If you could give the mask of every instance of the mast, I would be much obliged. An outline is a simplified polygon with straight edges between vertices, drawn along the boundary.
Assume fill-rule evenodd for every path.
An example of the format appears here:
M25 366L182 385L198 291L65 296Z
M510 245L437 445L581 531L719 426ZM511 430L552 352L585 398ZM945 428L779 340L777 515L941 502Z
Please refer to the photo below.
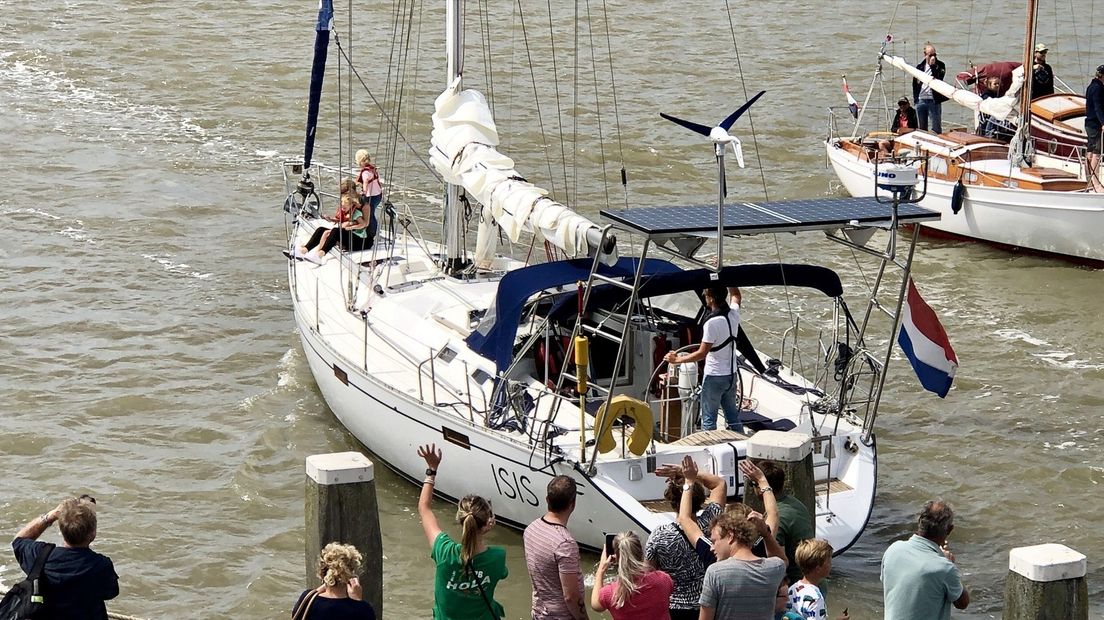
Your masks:
M1033 77L1035 24L1037 11L1037 0L1027 0L1027 11L1023 68L1024 81L1020 94L1020 109L1018 127L1012 142L1011 156L1014 164L1021 166L1029 166L1032 154L1030 133L1031 104Z
M442 233L446 251L442 267L449 273L454 273L463 267L464 249L462 245L463 233L463 221L459 196L459 186L447 182L445 191L443 229ZM463 26L461 0L446 0L446 88L455 81L457 90L461 87L461 78L463 71Z

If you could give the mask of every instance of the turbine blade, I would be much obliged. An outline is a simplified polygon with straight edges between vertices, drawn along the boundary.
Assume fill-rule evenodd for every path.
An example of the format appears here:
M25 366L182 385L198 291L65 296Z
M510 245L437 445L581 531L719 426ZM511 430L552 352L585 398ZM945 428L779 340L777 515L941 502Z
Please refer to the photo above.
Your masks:
M753 97L724 120L718 125L726 131L730 130L730 129L737 119L745 113L766 91L761 91Z
M664 113L660 113L661 117L691 130L704 136L709 136L712 128L706 126L681 119Z

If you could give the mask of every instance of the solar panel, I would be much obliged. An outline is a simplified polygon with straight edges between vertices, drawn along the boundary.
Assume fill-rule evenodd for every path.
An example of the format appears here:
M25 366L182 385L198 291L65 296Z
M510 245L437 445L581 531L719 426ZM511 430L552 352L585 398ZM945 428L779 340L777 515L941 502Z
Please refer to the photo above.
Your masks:
M878 203L873 197L847 197L791 200L761 203L739 202L724 205L724 233L729 234L749 234L834 229L854 222L861 227L889 222L892 211L891 205ZM716 233L718 225L717 206L713 204L647 207L601 211L601 215L618 227L638 231L651 236L672 236ZM911 204L901 204L898 209L898 223L907 224L940 219L939 213Z

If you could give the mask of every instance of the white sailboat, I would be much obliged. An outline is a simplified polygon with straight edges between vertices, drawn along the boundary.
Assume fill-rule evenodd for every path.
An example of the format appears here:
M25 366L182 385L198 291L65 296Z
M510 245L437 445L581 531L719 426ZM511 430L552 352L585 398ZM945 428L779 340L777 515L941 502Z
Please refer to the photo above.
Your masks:
M860 134L857 121L850 136L830 135L825 144L829 163L845 189L853 196L873 196L875 159L888 156L879 147L888 142L893 156L929 155L928 163L920 168L929 190L922 205L943 214L939 220L924 225L931 230L958 237L981 240L1000 246L1051 255L1090 265L1104 265L1104 194L1090 192L1084 170L1083 106L1081 110L1081 137L1077 136L1076 101L1060 94L1030 102L1030 92L1033 40L1036 2L1029 0L1025 61L1013 74L1013 85L1003 97L983 99L974 93L931 78L900 57L880 54L878 76L883 62L927 84L954 103L1003 120L1013 118L1018 129L1010 144L960 131L950 131L939 135L918 129L898 136L881 131Z
M603 211L600 225L553 200L547 191L523 179L512 160L498 152L498 129L485 96L462 84L462 3L447 1L447 84L436 100L429 151L431 164L445 181L442 243L420 237L396 214L400 227L384 226L372 250L351 254L334 249L321 264L288 260L289 290L303 351L324 398L340 422L379 459L406 479L420 480L424 466L414 447L433 441L443 448L446 466L438 473L435 491L450 501L472 492L492 499L498 521L519 528L543 514L544 490L552 475L568 474L578 481L580 493L570 529L582 546L597 550L605 532L634 530L644 535L675 516L662 499L666 481L652 474L658 466L692 455L703 468L725 478L734 499L743 491L737 463L746 456L748 436L728 430L701 431L697 425L697 388L691 381L658 388L664 351L694 344L701 290L708 286L780 286L821 299L825 332L812 338L813 356L802 358L798 339L808 331L794 324L781 342L783 363L755 352L741 327L738 360L746 428L802 432L814 437L817 532L842 553L859 538L873 509L877 470L874 427L893 339L867 335L883 312L896 330L916 237L897 236L898 225L931 221L938 215L912 205L891 206L871 199L833 199L760 204L724 201L723 164L726 144L739 144L728 132L740 110L711 132L719 171L719 206L652 207ZM752 235L813 231L877 263L878 279L864 297L865 315L850 314L839 275L823 266L792 264L711 265L698 258L704 243ZM315 124L309 119L305 159L284 164L291 251L320 226L320 207L334 195L320 190L350 173L311 162ZM536 233L570 258L536 263L494 254L499 233L515 240ZM473 252L469 251L461 212L466 201L483 212ZM617 254L631 235L638 255L627 259ZM319 39L333 9L322 0ZM589 387L582 398L572 389L581 373ZM585 340L590 356L578 357L575 343ZM321 84L314 84L311 108L316 111ZM793 368L810 364L805 378Z

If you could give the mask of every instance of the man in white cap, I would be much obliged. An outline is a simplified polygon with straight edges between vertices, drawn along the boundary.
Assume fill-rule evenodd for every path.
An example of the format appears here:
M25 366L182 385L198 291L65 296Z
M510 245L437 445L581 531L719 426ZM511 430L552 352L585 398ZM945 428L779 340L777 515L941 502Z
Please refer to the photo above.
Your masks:
M1034 47L1033 78L1031 92L1031 98L1034 99L1054 93L1054 76L1052 68L1046 61L1048 47L1043 43L1039 43Z

